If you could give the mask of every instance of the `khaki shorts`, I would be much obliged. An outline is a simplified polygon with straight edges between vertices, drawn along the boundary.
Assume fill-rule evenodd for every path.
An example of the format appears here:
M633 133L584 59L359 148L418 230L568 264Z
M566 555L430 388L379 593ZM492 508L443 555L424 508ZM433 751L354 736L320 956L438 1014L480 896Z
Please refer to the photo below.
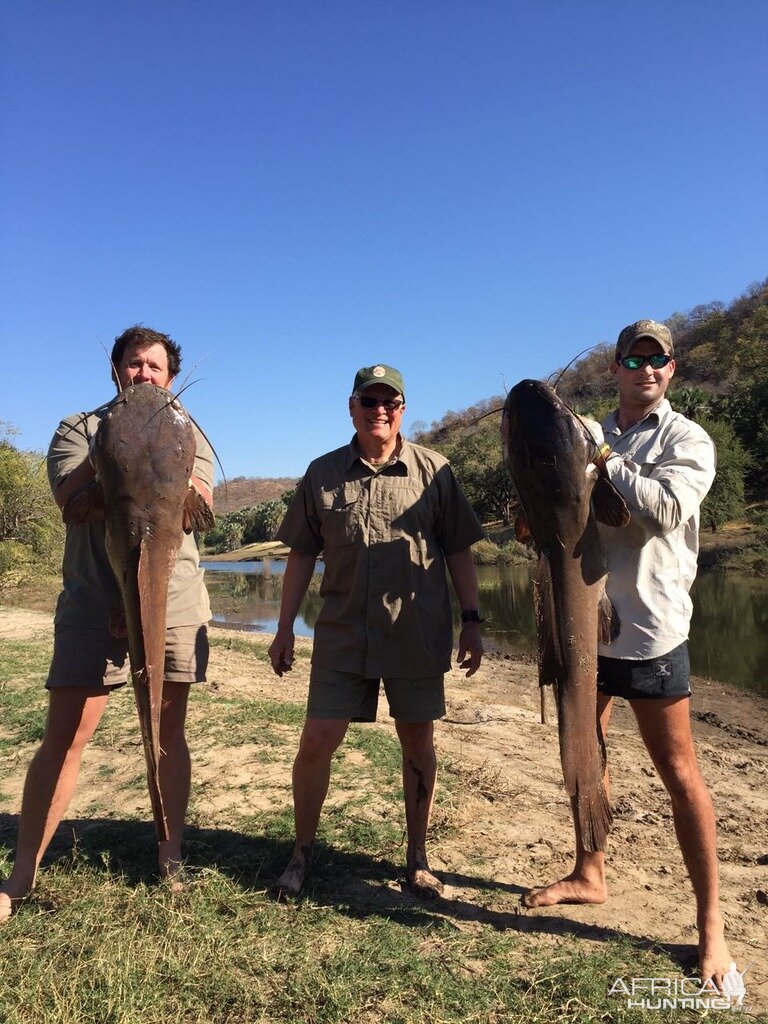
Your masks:
M96 690L108 690L125 684L129 676L129 662L127 652L127 640L114 638L108 631L59 625L54 632L54 650L46 685L48 689L64 687L87 687ZM209 650L207 626L203 625L171 627L167 629L164 680L169 682L192 683L205 681Z
M376 721L378 700L381 680L365 678L356 674L321 668L313 665L311 669L307 711L307 717L330 720L349 720L357 722L372 722ZM437 720L446 714L443 675L418 679L403 677L384 679L383 682L391 717L404 722L425 722Z

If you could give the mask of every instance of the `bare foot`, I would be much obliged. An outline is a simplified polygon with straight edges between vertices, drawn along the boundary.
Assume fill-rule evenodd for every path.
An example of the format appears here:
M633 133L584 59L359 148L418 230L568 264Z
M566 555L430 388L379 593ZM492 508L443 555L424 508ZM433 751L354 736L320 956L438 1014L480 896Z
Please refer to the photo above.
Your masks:
M553 906L561 903L582 904L603 904L608 896L605 881L599 877L589 878L579 875L574 872L562 879L547 886L532 889L521 897L521 904L529 909Z
M435 900L443 894L444 888L443 883L427 868L420 867L408 872L407 875L407 884L410 891L420 899L429 900Z
M282 902L289 898L296 898L300 896L311 871L311 856L312 846L308 845L294 850L292 857L284 871L270 888L269 893L277 902Z
M160 869L161 884L170 892L175 895L188 891L195 882L192 872L180 861L167 861Z
M426 854L423 849L415 851L409 848L407 858L406 873L407 885L410 891L420 899L429 900L434 900L443 895L444 888L443 884L430 870Z
M730 968L733 962L724 937L724 925L721 915L706 923L699 923L699 970L702 983L711 979L719 991L723 991L723 978Z
M6 923L13 915L17 910L19 906L26 897L26 894L17 897L11 895L4 890L0 890L0 926Z
M10 896L4 892L0 892L0 924L2 924L9 920L13 912L13 902Z

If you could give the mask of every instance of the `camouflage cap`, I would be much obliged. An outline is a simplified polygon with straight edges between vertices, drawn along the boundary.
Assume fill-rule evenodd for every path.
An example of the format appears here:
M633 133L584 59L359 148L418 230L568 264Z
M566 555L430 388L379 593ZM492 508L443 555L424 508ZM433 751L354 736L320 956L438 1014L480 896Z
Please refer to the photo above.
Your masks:
M669 328L663 324L649 319L643 319L624 328L618 336L615 357L617 361L627 355L635 342L643 338L648 338L658 343L664 352L671 356L674 354L673 340Z
M390 387L405 399L403 379L398 369L382 364L376 364L371 366L360 368L355 377L353 387L353 394L356 394L375 384L383 384Z

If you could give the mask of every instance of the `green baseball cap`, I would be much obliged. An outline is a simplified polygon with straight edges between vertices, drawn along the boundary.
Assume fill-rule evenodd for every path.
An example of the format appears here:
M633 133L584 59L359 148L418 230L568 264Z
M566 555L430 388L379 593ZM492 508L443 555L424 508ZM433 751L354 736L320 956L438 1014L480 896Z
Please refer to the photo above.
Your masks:
M383 384L390 387L405 398L403 379L399 371L393 367L383 364L375 364L371 366L364 367L357 371L353 386L353 394L356 394L375 384Z
M666 354L672 356L674 352L673 340L669 328L665 325L649 319L644 319L625 327L618 336L616 348L616 361L627 355L636 341L646 337L658 343Z

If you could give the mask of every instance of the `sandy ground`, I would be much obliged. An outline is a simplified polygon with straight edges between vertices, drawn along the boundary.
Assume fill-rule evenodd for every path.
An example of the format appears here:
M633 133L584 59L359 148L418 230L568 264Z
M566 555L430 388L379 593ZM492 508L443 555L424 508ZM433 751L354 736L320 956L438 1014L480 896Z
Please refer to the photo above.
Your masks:
M668 798L645 753L628 706L617 700L607 743L615 818L608 849L609 901L602 907L562 907L530 912L519 907L520 892L563 875L571 869L572 831L560 770L554 709L549 696L550 724L540 725L535 665L498 656L489 656L472 680L454 671L447 678L448 715L437 727L438 757L453 766L467 785L458 789L450 813L455 829L437 829L431 848L432 864L446 880L445 908L458 927L488 924L546 937L573 933L590 945L614 934L662 941L681 961L694 952L696 940L694 904L674 833ZM752 1005L768 1011L768 701L718 683L696 679L691 711L701 765L714 799L718 823L723 908L731 950L741 968L753 962L745 980ZM286 683L278 680L264 662L214 646L207 684L221 695L304 700L309 662L302 657ZM214 749L194 766L195 783L202 788L212 814L224 814L237 785L249 785L257 772L261 806L284 804L290 775L290 758L270 764L251 764L243 749L241 778L232 779L232 759L219 764ZM0 611L0 636L18 639L50 634L51 617L43 613L15 609ZM4 791L14 804L3 809L17 814L23 778L18 758L2 766ZM99 781L95 769L89 769L68 816L86 815ZM380 705L378 728L393 730ZM124 811L136 814L143 800L140 794ZM310 642L298 641L305 654ZM478 887L478 876L489 883Z

